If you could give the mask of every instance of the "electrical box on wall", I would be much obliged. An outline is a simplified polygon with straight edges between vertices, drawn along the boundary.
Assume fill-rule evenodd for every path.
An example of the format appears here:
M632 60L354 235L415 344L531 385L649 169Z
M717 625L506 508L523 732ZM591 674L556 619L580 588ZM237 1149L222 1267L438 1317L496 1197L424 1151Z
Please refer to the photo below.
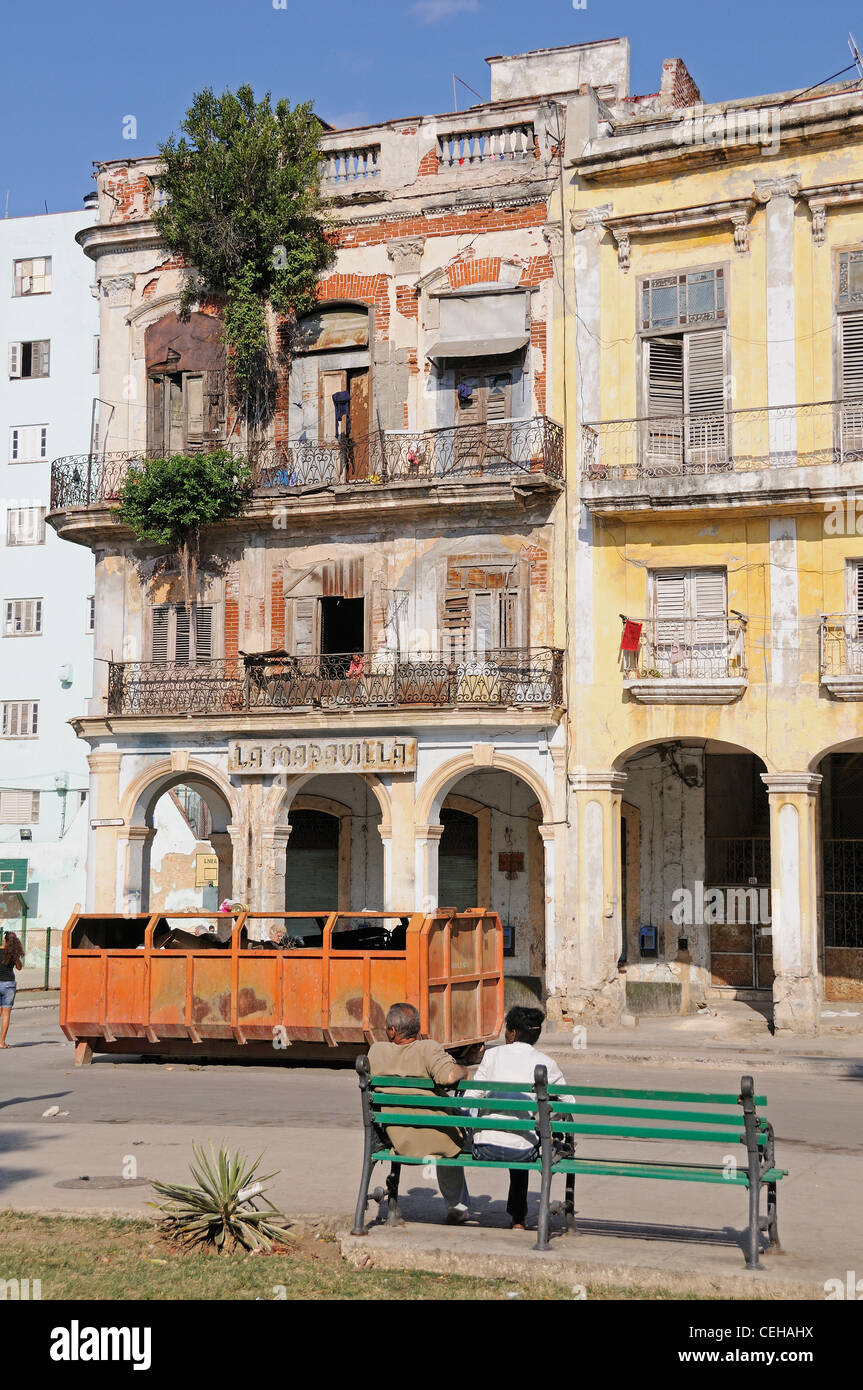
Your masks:
M658 954L658 938L657 927L650 925L645 925L640 928L639 933L639 944L640 954L642 958L656 958Z

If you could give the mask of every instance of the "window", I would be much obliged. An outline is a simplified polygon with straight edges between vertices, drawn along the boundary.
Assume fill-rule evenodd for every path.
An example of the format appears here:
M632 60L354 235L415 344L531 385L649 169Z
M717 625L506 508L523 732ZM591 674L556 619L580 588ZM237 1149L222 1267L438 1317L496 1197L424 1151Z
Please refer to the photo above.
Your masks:
M52 257L37 257L14 261L14 274L13 297L50 293L52 288Z
M50 340L35 340L9 343L9 378L29 378L48 377L50 373Z
M170 604L152 608L151 662L162 665L175 663L183 665L203 663L212 659L212 608L195 606L192 611L194 622L190 621L190 614L183 605Z
M48 429L47 425L13 426L10 431L10 463L40 462L48 458L48 446L47 439Z
M703 469L726 466L728 454L726 408L727 358L724 276L722 269L651 278L641 283L641 332L646 335L642 340L642 396L647 423L644 433L645 462L651 473L679 473L684 464Z
M837 420L838 444L840 459L863 451L863 250L840 253L838 260L838 279L836 299L837 321L837 355L838 398L842 404Z
M648 661L650 669L658 669L661 675L679 677L727 674L728 638L726 571L721 569L681 569L652 572L649 577Z
M37 824L39 820L40 802L40 795L39 791L8 789L2 789L0 793L0 824L15 825Z
M194 452L203 449L205 440L216 438L220 433L221 396L211 389L203 374L178 373L151 377L148 384L149 443L154 452L162 450L168 453ZM210 378L216 373L207 373Z
M28 507L24 508L10 508L7 513L7 545L42 545L45 541L45 519L46 509L42 507Z
M89 595L86 600L86 621L85 632L89 634L95 632L95 595Z
M519 646L519 592L515 589L501 588L448 589L444 595L442 621L443 639L443 655L450 661L463 660L469 655Z
M38 721L39 701L19 701L17 702L4 702L2 706L2 738L13 738L36 737L38 733Z
M14 599L5 601L4 636L40 635L42 631L42 599Z

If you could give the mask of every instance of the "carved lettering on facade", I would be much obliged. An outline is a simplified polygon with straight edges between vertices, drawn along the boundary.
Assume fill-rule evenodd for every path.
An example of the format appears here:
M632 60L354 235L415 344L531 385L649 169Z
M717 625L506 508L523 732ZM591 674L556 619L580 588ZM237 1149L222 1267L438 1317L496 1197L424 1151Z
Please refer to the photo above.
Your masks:
M304 773L372 772L377 773L401 773L415 771L417 738L396 736L380 738L328 739L291 739L279 741L232 740L229 746L228 771L233 774Z

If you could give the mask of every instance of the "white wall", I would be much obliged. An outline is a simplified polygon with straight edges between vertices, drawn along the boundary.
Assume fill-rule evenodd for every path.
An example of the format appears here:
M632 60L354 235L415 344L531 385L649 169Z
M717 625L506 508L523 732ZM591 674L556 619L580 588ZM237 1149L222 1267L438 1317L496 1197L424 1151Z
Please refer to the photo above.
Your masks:
M93 592L93 556L89 550L60 540L49 526L43 546L9 547L6 543L8 506L49 505L51 460L88 451L91 408L99 377L93 370L94 337L98 331L98 308L90 289L94 270L74 239L77 230L93 222L95 213L85 210L0 221L0 602L1 634L5 629L5 599L37 597L43 600L43 631L40 636L0 637L0 700L39 700L40 728L36 739L0 739L0 787L40 790L40 822L32 827L32 843L21 843L18 826L0 825L0 857L29 857L32 888L28 896L30 927L63 926L75 902L84 900L84 861L71 839L88 781L85 747L66 722L83 711L91 693L93 638L86 633L87 596ZM10 379L7 369L9 342L50 339L50 375L45 379ZM52 257L52 289L49 295L13 297L13 261L33 256ZM10 464L10 429L26 424L48 425L48 458L40 463ZM65 809L55 778L66 777ZM60 683L60 667L71 667L69 684Z

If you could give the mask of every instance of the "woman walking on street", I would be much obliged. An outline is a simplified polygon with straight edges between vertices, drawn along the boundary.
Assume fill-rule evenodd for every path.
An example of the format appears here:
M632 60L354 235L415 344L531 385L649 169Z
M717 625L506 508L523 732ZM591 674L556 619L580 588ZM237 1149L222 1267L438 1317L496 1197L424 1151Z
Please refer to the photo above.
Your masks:
M7 930L4 934L3 946L0 952L0 1048L7 1048L8 1044L6 1040L11 1017L11 1012L17 989L14 971L22 969L24 957L22 944L16 934Z

